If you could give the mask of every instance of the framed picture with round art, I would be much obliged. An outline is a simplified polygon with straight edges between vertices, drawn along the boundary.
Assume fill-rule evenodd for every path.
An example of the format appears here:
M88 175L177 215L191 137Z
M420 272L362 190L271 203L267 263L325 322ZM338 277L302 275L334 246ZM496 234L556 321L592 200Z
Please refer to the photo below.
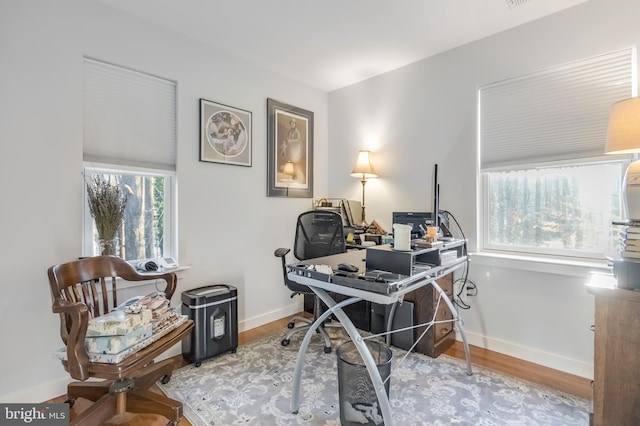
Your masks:
M200 99L200 161L252 167L252 112L202 99Z

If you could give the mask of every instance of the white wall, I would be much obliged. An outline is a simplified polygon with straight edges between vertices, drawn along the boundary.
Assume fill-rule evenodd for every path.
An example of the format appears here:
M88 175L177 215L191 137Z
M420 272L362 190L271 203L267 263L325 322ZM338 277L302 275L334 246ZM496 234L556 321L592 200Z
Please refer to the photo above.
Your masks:
M319 195L327 193L327 94L285 78L223 53L114 11L92 1L70 0L0 0L0 175L4 184L0 214L0 264L2 272L0 319L4 348L0 353L0 402L38 402L64 393L68 375L50 353L61 346L58 317L52 314L46 271L49 266L81 256L82 171L82 56L86 55L177 81L178 125L177 167L179 191L179 263L192 267L180 278L174 304L183 290L222 281L238 287L240 329L250 328L300 310L284 286L279 263L272 253L276 247L291 247L296 214L311 206L311 199L266 198L266 99L270 97L315 112L315 190ZM253 111L253 167L245 167L199 162L199 97Z
M461 224L473 250L477 249L477 191L476 116L477 88L482 85L634 45L640 41L640 3L635 0L592 0L557 14L496 35L329 94L329 155L333 172L329 177L329 192L332 197L360 198L360 184L349 175L358 149L367 148L374 150L375 165L380 178L367 182L367 218L376 220L390 231L392 211L431 211L432 166L438 163L441 192L441 208L451 211ZM471 262L470 277L478 286L480 295L470 300L473 309L462 313L470 342L545 365L587 377L592 377L593 351L593 335L588 328L593 322L593 297L587 294L584 285L590 268L560 268L524 262L515 264L498 259L490 260L477 257Z

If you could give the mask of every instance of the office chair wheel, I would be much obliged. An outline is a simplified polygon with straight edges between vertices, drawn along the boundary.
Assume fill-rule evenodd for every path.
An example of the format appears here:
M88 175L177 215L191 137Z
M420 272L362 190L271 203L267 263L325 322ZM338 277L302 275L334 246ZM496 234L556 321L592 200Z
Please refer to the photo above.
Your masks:
M63 402L69 404L69 408L72 408L75 403L76 399L77 398L70 398L66 400Z
M289 339L284 339L281 341L281 345L286 347L287 346L289 345L290 341Z
M324 349L324 353L331 353L332 350L331 346L325 346Z
M196 361L195 363L194 361L194 366L197 368L201 366L201 361Z
M161 383L166 385L167 384L169 383L171 378L171 374L167 374L163 376L161 380Z
M295 323L292 321L288 323L287 326L289 329L293 329L295 327Z

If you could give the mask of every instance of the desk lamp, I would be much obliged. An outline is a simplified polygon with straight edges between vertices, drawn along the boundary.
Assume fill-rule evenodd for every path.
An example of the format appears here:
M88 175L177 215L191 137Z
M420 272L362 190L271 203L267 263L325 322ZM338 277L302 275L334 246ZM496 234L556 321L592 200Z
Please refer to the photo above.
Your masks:
M613 104L611 109L605 148L605 154L626 154L631 153L636 154L640 152L640 98L631 98ZM633 221L640 221L640 159L631 163L628 167L625 174L622 191L626 215L626 219Z
M367 150L359 150L356 164L351 174L352 177L361 178L362 188L362 221L361 225L364 227L368 226L368 225L365 219L365 185L368 178L374 178L378 176L372 164L371 152Z

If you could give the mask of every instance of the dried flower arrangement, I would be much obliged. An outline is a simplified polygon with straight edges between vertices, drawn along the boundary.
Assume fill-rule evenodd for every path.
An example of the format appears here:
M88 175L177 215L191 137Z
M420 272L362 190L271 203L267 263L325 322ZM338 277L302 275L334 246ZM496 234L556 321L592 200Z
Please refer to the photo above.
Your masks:
M86 182L86 186L90 213L94 220L98 234L99 239L104 241L110 243L115 239L122 224L124 212L126 206L127 198L118 185L113 184L99 176L94 176L91 180ZM114 254L114 247L105 246L105 250L102 254Z

